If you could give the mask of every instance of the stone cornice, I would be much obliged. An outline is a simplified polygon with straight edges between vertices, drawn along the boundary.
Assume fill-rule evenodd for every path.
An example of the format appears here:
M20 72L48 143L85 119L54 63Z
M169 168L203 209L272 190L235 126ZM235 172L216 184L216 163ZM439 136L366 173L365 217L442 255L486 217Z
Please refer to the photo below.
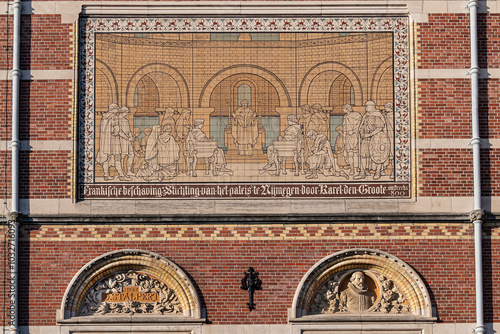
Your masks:
M166 5L161 5L155 2L143 1L137 1L132 4L119 1L109 1L102 5L98 5L83 1L22 1L22 15L61 15L62 23L72 23L76 21L80 13L96 15L187 15L191 16L196 15L272 15L281 16L286 15L290 16L295 14L304 15L382 15L402 13L406 15L410 15L415 22L426 22L428 13L460 13L467 14L468 10L462 1L421 1L412 0L404 1L375 1L313 1L309 2L301 1L260 1L244 2L236 1L232 2L220 1L188 1L170 2ZM500 13L500 2L491 0L479 1L478 13ZM10 14L8 1L1 1L0 7Z
M86 216L64 215L39 215L25 216L21 222L31 224L82 224L89 225L93 224L100 225L104 223L109 224L163 224L167 225L174 224L238 224L242 223L251 224L286 224L309 223L365 223L369 222L378 223L402 223L406 222L411 223L430 223L435 222L455 224L460 224L469 222L469 218L468 213L460 214L402 214L369 214L347 215L343 214L335 215L256 215L249 216L231 215L128 215L102 215Z

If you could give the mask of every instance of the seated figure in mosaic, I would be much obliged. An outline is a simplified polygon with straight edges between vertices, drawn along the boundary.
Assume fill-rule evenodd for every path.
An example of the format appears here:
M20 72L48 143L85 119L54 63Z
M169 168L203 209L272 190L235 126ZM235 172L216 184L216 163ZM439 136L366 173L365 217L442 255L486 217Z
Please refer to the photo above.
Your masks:
M226 162L224 151L217 146L217 142L208 138L202 130L204 123L204 119L194 119L194 127L189 132L186 139L186 154L187 174L196 177L196 167L198 158L205 158L206 168L205 174L208 175L210 170L212 171L212 175L216 176L220 174L224 174L233 175L233 171L226 167L227 163Z
M293 143L293 155L295 166L295 175L299 175L299 165L301 166L302 174L304 174L304 149L303 130L302 126L298 123L298 119L296 115L292 114L287 116L288 127L284 130L283 136L278 136L278 143L271 145L267 148L267 164L258 172L261 174L268 172L273 172L278 176L280 172L280 163L285 164L283 153L280 154L280 150L277 145L284 142ZM282 167L285 171L285 166Z

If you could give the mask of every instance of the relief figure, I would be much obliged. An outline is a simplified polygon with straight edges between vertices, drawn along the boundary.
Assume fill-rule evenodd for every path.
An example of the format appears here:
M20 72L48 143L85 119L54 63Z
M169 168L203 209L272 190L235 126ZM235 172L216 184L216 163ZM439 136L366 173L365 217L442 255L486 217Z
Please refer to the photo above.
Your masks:
M389 156L390 146L389 138L386 133L386 125L385 118L380 111L376 109L375 101L367 101L365 105L366 113L363 115L359 131L360 135L360 164L361 172L353 179L365 179L369 172L368 169L373 164L375 168L374 180L380 179L382 172L382 168Z
M305 104L301 106L301 114L298 118L298 124L301 125L304 139L304 155L306 159L310 154L310 150L312 146L313 142L306 136L309 130L310 130L309 125L312 115L310 106L306 104Z
M141 166L145 163L144 159L145 153L145 151L141 145L139 138L142 132L140 128L134 128L133 132L134 138L134 142L133 140L132 145L134 152L134 156L132 168L132 172L135 174Z
M132 180L131 176L136 176L132 171L134 155L134 150L132 144L135 138L131 131L130 121L126 118L128 115L130 110L126 107L121 107L118 116L119 131L118 135L120 143L120 161L122 171L126 163L127 171L124 176L120 176L120 181L130 181Z
M339 125L336 128L337 133L339 134L336 138L334 148L334 157L336 158L338 166L342 169L346 168L350 167L349 166L345 158L345 153L344 155L345 148L343 134L343 127Z
M410 313L410 309L408 301L402 293L400 288L394 284L393 280L389 279L385 276L372 271L356 270L349 276L344 276L342 272L336 274L323 285L319 288L308 309L310 314L360 313L382 313L401 314ZM367 277L372 281L372 285L367 284ZM346 287L344 279L349 278ZM371 272L369 277L366 272Z
M327 137L324 133L319 133L313 129L307 133L307 137L313 140L314 144L311 150L311 155L307 159L307 165L311 173L305 178L310 179L314 179L318 178L318 172L321 171L324 176L332 176L332 175L345 177L347 179L349 178L346 173L338 168L335 158L333 154L329 139Z
M145 154L145 164L140 168L136 174L137 177L141 177L147 181L161 181L165 179L171 179L177 175L177 165L180 155L180 150L179 146L171 134L172 130L172 125L167 124L162 127L159 125L154 125L152 131L147 140Z
M146 143L145 150L145 154L144 158L145 164L137 171L136 176L144 178L144 180L149 181L155 179L155 177L151 178L160 168L158 164L158 139L160 132L160 125L153 125L151 132L147 138Z
M163 111L156 111L159 115L159 124L163 127L166 125L170 125L172 128L171 134L178 142L178 139L176 135L176 122L174 118L175 112L176 111L172 108L168 107Z
M144 134L144 136L142 137L140 145L141 145L142 150L146 151L147 141L152 131L152 129L150 128L145 128L143 132Z
M169 124L163 125L161 133L158 137L158 164L160 168L158 172L158 177L159 181L165 180L169 180L173 178L177 175L177 166L180 156L180 149L172 134L173 127Z
M235 144L238 149L238 154L241 156L253 156L253 148L257 142L258 134L258 125L256 113L252 108L248 106L248 100L242 100L241 105L235 112L233 115L232 134Z
M364 281L365 281L365 276L363 272L359 271L354 273L353 273L348 284L348 288L340 293L340 299L341 309L357 312L362 312L366 311L374 304L375 300L374 294L368 290L368 288Z
M113 103L108 106L108 112L103 113L100 124L99 143L99 150L96 157L96 162L102 164L104 175L104 180L107 181L115 179L109 173L110 167L114 166L117 169L120 180L131 180L131 178L125 175L122 168L121 160L122 152L121 148L120 125L119 115L121 110L118 104ZM130 131L130 124L129 126L129 133Z
M191 109L183 109L179 117L175 123L175 137L176 141L179 145L181 154L179 164L179 173L187 172L186 158L185 154L186 150L186 139L189 132L192 127L191 124Z
M359 171L358 172L359 162L359 128L361 123L362 117L360 113L353 110L352 106L350 104L346 104L342 107L344 115L343 120L343 134L342 134L344 145L344 155L350 168L349 175L356 175Z
M323 107L319 104L313 104L311 107L312 115L307 129L312 129L319 133L319 134L323 134L328 137L329 133L329 115L324 111Z

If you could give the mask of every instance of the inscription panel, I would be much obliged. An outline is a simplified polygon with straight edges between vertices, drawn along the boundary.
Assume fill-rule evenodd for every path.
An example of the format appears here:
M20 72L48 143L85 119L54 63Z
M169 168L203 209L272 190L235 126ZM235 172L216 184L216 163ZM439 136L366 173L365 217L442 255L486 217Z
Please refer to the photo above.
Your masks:
M133 333L136 334L149 334L153 332L157 334L193 334L193 331L179 331L175 330L169 331L156 331L158 330L150 331L138 331L134 330ZM78 334L114 334L123 332L125 331L116 331L110 332L112 331L105 332L107 331L89 332L76 332L72 331L71 333Z
M123 287L123 293L103 293L102 296L103 301L108 303L113 302L120 302L133 301L142 303L149 302L159 302L159 293L155 292L151 293L140 292L138 287Z

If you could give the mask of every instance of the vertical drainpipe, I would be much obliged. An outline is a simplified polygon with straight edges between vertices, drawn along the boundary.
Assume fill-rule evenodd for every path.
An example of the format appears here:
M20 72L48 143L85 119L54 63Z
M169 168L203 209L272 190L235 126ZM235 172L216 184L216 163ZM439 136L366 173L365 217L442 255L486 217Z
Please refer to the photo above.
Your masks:
M483 302L482 251L482 224L484 213L481 207L480 147L479 124L479 112L478 79L479 75L478 58L477 25L477 16L478 0L470 0L468 6L470 13L470 29L471 51L471 67L469 73L471 77L472 126L472 138L470 144L472 145L473 153L474 203L474 208L470 215L470 219L474 227L475 253L475 268L476 290L476 325L474 329L475 333L485 333L484 322Z
M10 334L16 334L18 330L18 240L20 215L18 206L19 198L19 151L20 147L19 134L19 108L20 92L19 94L21 73L20 66L21 8L21 0L15 0L13 4L13 21L14 25L13 34L13 58L12 81L12 133L11 148L12 152L11 181L12 185L11 192L11 211L8 217L10 244L9 242L10 275Z

